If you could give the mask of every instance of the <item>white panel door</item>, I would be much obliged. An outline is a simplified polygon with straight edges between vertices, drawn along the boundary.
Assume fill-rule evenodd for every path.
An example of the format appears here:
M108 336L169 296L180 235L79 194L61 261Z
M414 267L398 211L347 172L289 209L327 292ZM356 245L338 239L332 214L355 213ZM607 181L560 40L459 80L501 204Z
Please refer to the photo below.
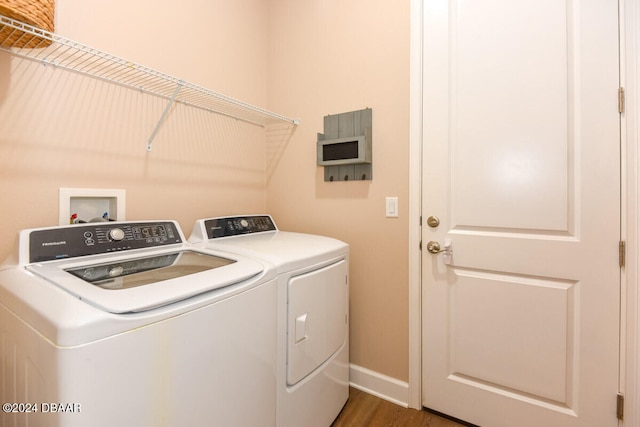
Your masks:
M616 397L618 386L620 279L618 248L620 236L620 145L618 104L618 5L616 1L590 0L548 0L526 1L500 0L425 0L424 20L423 259L423 405L483 427L617 426ZM451 253L430 254L427 250L427 242L451 243ZM438 217L439 225L427 226L429 216Z

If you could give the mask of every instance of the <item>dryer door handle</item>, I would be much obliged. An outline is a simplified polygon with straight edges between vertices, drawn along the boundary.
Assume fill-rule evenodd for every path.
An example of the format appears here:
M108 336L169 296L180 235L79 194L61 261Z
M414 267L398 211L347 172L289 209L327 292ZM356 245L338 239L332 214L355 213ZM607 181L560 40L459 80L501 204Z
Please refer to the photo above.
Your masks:
M308 313L305 313L295 318L295 342L296 344L307 339L308 338L307 329L307 321Z

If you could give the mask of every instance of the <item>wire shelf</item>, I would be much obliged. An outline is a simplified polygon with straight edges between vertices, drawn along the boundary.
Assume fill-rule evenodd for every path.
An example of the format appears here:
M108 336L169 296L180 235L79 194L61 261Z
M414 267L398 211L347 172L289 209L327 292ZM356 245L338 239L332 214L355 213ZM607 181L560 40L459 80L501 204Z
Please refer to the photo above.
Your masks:
M292 119L163 73L47 31L4 16L0 14L0 49L19 57L39 62L44 65L63 69L122 86L165 99L168 103L153 132L147 143L147 149L151 149L152 142L174 101L175 102L201 109L256 125L264 126L272 122L283 122L294 125L299 125L299 119Z

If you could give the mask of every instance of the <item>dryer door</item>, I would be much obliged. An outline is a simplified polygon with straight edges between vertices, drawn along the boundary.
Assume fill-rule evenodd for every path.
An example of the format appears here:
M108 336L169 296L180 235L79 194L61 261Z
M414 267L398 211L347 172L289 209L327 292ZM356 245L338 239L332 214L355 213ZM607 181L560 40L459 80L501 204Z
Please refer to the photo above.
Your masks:
M347 333L348 290L347 281L347 263L344 259L333 264L292 278L288 284L288 310L287 381L288 385L294 385L312 372L326 361L345 344Z

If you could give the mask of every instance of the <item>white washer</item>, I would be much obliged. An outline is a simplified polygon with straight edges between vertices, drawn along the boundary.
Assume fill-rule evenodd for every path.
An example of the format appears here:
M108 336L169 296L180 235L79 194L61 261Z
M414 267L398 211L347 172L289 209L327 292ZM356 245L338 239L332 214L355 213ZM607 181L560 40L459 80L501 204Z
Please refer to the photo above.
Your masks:
M273 426L276 422L276 272L270 265L241 255L189 246L175 221L99 223L27 230L20 232L17 257L0 267L1 388L0 402L15 404L3 407L2 425L111 426Z
M275 266L278 274L278 350L277 391L277 425L281 427L328 427L338 415L348 398L349 373L348 266L349 246L338 240L322 236L280 231L269 215L255 215L204 219L198 220L189 239L190 243L235 253L267 261Z

